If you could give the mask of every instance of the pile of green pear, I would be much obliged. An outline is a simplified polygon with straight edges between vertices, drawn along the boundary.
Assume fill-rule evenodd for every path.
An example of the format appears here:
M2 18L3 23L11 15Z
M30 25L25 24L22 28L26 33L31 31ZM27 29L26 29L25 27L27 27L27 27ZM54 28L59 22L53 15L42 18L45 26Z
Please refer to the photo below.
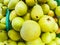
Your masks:
M60 6L58 6L58 3L54 0L0 0L0 45L60 45L60 40L59 36L58 38L56 34L60 33ZM10 11L9 19L11 24L10 25L12 26L11 29L9 29L8 33L6 30L6 11L7 7Z

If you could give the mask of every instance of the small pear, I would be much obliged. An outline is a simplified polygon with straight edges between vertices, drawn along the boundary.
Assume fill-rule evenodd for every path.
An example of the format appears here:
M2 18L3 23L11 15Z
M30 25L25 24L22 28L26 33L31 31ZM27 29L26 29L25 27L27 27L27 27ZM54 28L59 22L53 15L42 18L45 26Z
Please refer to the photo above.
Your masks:
M26 14L27 12L27 6L23 1L19 1L15 7L15 12L16 10L17 15L22 16Z
M51 10L49 10L48 15L52 17L55 15L53 11Z
M48 14L48 13L50 10L50 8L48 4L43 4L42 7L44 14Z
M40 5L36 4L32 9L31 13L31 17L32 19L37 21L38 20L44 15L43 12L43 11Z
M4 5L6 5L7 6L9 2L9 0L4 0Z
M6 25L2 23L0 23L0 30L2 30L6 29Z
M17 18L17 15L14 9L12 12L11 10L10 17L9 18L11 22L12 22L12 21L16 16Z
M8 35L11 40L15 41L19 41L20 40L20 36L19 33L12 29L8 31Z
M28 20L32 19L31 18L31 14L29 13L28 13L23 17L25 21Z
M6 24L6 17L4 17L1 19L1 23Z
M15 9L16 4L20 1L18 0L10 0L8 4L8 7L11 11L11 9Z
M35 2L35 0L25 0L26 4L29 6L34 6Z
M48 4L53 11L57 6L57 2L53 0L49 0L48 3Z

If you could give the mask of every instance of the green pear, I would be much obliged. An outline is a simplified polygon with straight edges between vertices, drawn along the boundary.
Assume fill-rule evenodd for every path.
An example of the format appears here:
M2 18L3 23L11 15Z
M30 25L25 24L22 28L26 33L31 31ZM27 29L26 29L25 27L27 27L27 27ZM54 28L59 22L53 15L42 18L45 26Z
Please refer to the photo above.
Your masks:
M41 39L39 38L35 39L36 40L26 42L26 45L46 45L44 44L43 44Z
M58 37L57 36L55 40L57 44L58 45L60 45L60 38Z
M2 14L2 8L0 6L0 14Z
M5 16L6 14L6 12L7 6L2 6L2 15Z
M11 22L12 22L12 21L16 16L17 18L17 15L14 9L12 12L11 10L10 17L9 18Z
M50 8L48 4L43 4L42 7L44 14L48 14L48 13L50 10Z
M52 41L48 44L46 45L57 45L55 41Z
M58 16L60 16L60 6L57 6L55 10L55 14Z
M25 45L25 43L23 42L18 42L18 45Z
M1 23L6 24L6 17L4 17L1 19Z
M29 6L34 6L35 2L35 0L25 0L26 4Z
M15 7L15 12L16 10L17 15L22 16L26 14L27 13L27 9L28 9L26 4L22 1L19 1Z
M23 17L25 21L27 20L31 20L31 15L32 14L28 13Z
M57 6L57 2L53 0L49 0L51 1L48 1L48 4L53 11Z
M18 41L20 40L20 36L19 33L12 29L8 31L8 35L11 40Z
M50 43L52 41L52 37L50 33L48 32L44 33L43 33L41 37L42 41L46 44Z
M53 17L55 15L54 12L55 11L49 10L48 15L49 16Z
M0 30L0 42L2 42L8 39L7 32L3 30Z
M2 30L6 29L6 25L2 23L0 23L0 30Z
M8 45L17 45L17 42L16 42L12 40L9 40L7 41Z
M4 6L5 4L7 6L9 2L9 0L4 0L3 4L4 2Z
M44 15L43 12L43 11L40 5L36 4L32 9L31 13L31 17L32 19L37 21L38 20Z
M20 17L17 17L12 20L12 25L13 29L17 30L15 31L20 31L21 28L24 22L24 19Z
M46 15L42 17L39 21L40 22L38 22L43 32L56 32L58 29L58 25L55 21L54 18L53 18L50 16ZM54 27L54 28L53 29L53 27Z
M8 4L8 7L10 10L15 9L16 4L20 1L18 0L10 0Z
M27 22L26 20L22 26L21 31L20 29L20 34L23 40L24 39L26 41L32 41L36 39L40 36L41 32L41 31L40 27L38 23L32 20L27 20ZM28 25L27 26L27 24L28 24ZM33 32L33 33L32 34L32 32Z

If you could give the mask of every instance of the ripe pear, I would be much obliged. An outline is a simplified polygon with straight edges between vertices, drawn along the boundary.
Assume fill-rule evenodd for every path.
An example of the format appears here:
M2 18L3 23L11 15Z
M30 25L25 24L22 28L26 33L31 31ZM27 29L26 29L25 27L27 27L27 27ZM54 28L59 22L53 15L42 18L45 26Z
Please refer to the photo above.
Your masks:
M11 40L18 41L20 40L20 36L19 33L12 29L8 31L8 35Z
M57 2L53 0L49 0L51 1L48 1L48 4L53 11L57 6Z
M27 13L27 9L28 9L26 4L22 1L19 1L15 7L15 12L16 10L17 15L22 16L26 14Z
M10 0L8 4L8 7L10 10L15 9L16 4L20 1L18 0Z
M28 13L23 17L25 21L27 20L31 20L31 15L32 14Z
M31 13L31 17L32 19L37 21L38 20L44 15L43 12L43 11L40 5L36 4L32 9Z
M14 9L12 12L11 10L10 17L9 18L11 22L12 22L12 21L16 16L17 18L17 15Z
M7 41L8 45L17 45L17 42L16 42L12 40L9 40Z
M48 32L44 33L43 33L41 37L42 41L46 44L50 43L52 41L52 37L50 33Z
M55 15L53 11L51 10L49 10L48 15L52 17Z
M2 15L5 16L6 14L6 12L7 6L2 6Z
M15 31L20 31L21 28L24 22L24 19L20 17L17 17L12 20L12 25L13 29L17 30Z
M6 17L4 17L1 19L1 23L6 24Z
M54 18L53 18L50 16L46 15L42 17L39 21L40 22L38 22L43 32L56 32L58 29L58 25L55 21ZM54 27L54 28L53 29L53 27Z
M48 4L43 4L42 7L44 14L48 14L48 13L50 10L50 8Z
M2 23L0 23L0 30L2 30L6 29L6 25Z
M57 45L55 41L52 41L48 44L46 45Z
M25 0L26 4L29 6L34 6L35 2L35 0Z
M4 2L4 6L5 4L7 6L9 2L9 0L4 0L3 4Z
M57 44L58 45L60 45L60 38L58 37L57 36L55 40Z
M18 42L18 45L25 45L25 43L23 42Z
M43 44L41 39L39 38L35 39L36 40L26 42L26 45L46 45L44 44Z
M60 16L60 6L57 6L55 10L55 14L58 16Z
M26 41L32 41L36 39L40 36L41 32L41 31L40 27L38 23L32 20L27 20L27 22L26 20L22 26L21 31L20 29L20 34L23 40L24 39ZM27 24L28 24L28 25L27 26ZM33 32L33 33L32 34L32 32Z
M0 30L0 42L2 42L8 39L7 32L3 30Z

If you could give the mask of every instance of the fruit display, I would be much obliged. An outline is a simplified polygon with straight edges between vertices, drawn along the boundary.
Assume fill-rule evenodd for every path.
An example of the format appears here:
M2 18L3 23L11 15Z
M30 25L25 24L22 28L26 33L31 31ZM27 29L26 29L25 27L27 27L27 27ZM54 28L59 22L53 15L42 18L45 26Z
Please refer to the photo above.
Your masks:
M0 0L0 45L60 45L60 6L59 6L57 1L55 0Z

